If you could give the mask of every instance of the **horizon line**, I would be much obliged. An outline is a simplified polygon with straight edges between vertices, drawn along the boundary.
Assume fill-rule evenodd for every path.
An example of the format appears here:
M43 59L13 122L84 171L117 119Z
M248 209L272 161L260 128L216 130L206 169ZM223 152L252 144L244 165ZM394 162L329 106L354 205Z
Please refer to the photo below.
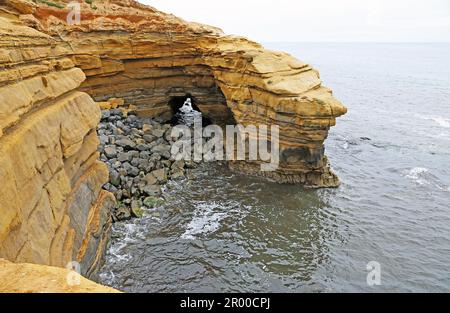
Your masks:
M335 43L346 44L353 44L357 43L368 44L450 44L450 41L300 41L265 41L261 40L257 42L266 43L328 43L332 44L330 43L337 44Z

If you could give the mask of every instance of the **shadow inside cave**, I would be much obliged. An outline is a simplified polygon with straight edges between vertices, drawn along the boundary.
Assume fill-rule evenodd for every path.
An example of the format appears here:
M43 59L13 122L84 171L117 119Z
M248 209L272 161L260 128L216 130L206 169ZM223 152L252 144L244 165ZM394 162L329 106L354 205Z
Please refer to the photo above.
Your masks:
M204 117L200 109L197 105L196 99L190 94L186 94L185 96L176 96L172 97L168 103L171 109L172 113L172 118L169 122L172 126L183 125L192 126L196 123L201 121L202 127L210 126L213 122L208 118Z

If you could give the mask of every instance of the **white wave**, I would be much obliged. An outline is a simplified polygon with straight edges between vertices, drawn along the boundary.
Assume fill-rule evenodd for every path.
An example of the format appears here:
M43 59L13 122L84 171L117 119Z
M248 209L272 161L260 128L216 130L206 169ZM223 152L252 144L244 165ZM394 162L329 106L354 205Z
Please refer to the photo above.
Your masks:
M443 191L450 192L450 187L448 186L438 186L439 189Z
M416 167L409 170L407 170L403 172L404 176L405 177L411 180L420 185L427 185L430 183L429 182L424 176L424 174L428 173L430 171L428 169L420 167Z
M450 186L442 185L437 185L437 187L441 190L445 192L450 192Z
M129 223L120 223L114 225L113 231L120 234L121 240L113 243L110 247L108 251L109 256L112 263L116 263L127 262L131 260L132 256L124 251L130 243L138 242L137 237L141 231L137 224Z
M425 116L416 114L415 116L425 120L430 120L434 122L440 126L446 128L450 128L450 118L446 118L441 116Z
M420 167L416 167L409 170L403 172L403 176L411 180L415 183L421 186L428 185L433 186L439 190L446 192L450 192L450 187L445 184L437 177L432 174L427 168Z
M124 227L123 232L125 233L125 237L123 240L128 242L131 243L139 241L136 239L139 238L142 233L142 226L132 223L126 223L128 224L123 224Z
M217 208L223 210L223 208L218 204L214 202L212 203L202 203L198 204L196 211L193 218L189 223L186 228L185 232L181 235L181 239L190 240L194 240L197 236L207 234L213 233L220 228L220 223L223 219L227 217L227 213L221 212L217 212Z
M450 119L448 119L441 117L432 117L431 120L432 120L442 127L446 128L450 128Z
M187 113L191 112L193 111L192 102L190 98L188 98L180 109L181 112L186 114Z
M111 257L111 261L114 263L126 262L130 261L133 257L128 253L126 253L122 250L128 246L128 244L125 240L125 242L118 243L114 245L111 245L111 246L108 252Z
M189 97L180 109L178 110L181 112L176 115L178 116L180 122L188 126L192 126L196 123L198 123L202 121L202 113L197 111L193 109L192 105L192 101Z
M107 271L109 272L100 273L99 276L100 280L103 284L110 285L110 286L114 284L116 280L115 274L111 271Z

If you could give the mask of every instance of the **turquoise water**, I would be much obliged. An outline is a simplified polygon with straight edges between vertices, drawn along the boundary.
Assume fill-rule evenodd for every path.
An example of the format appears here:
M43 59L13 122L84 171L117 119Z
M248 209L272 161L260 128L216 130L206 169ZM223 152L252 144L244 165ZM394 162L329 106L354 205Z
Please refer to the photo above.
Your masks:
M142 219L116 224L113 231L113 239L99 281L125 291L146 292L375 292L383 291L406 292L450 291L450 57L450 44L279 44L266 44L271 49L287 51L320 70L322 80L349 109L349 113L338 120L326 143L327 154L335 171L341 179L343 185L338 189L308 191L296 186L282 186L230 172L221 164L207 164L196 170L197 180L169 184L166 194L171 199L166 206L150 212ZM367 264L373 260L381 265L381 285L370 287L367 283Z

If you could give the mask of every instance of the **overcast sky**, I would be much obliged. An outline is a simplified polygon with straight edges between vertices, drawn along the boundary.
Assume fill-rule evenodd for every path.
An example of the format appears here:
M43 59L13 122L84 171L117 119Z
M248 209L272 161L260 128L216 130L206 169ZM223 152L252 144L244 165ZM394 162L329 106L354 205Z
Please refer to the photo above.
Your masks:
M177 15L187 20L200 22L220 27L228 34L238 34L258 41L267 42L305 41L310 42L358 42L362 41L383 42L450 42L450 0L190 0L138 0L155 7L160 10Z

